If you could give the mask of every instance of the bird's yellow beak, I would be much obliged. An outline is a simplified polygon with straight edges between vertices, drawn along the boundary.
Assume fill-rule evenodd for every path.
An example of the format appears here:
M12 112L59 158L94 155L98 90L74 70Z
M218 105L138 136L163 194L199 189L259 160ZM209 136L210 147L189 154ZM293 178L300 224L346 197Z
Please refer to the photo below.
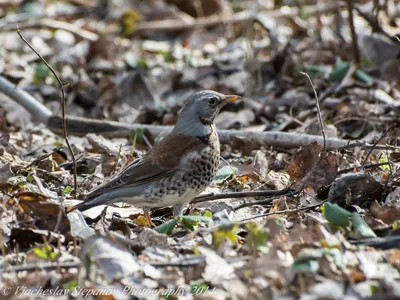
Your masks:
M224 104L230 103L238 100L242 98L241 97L236 95L226 95L224 100L223 101Z

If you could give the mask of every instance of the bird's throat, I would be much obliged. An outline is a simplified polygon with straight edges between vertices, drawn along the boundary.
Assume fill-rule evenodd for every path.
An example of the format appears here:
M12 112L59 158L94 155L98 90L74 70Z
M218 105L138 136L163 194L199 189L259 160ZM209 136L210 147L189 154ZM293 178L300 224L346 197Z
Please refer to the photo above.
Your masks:
M200 120L203 125L207 125L211 126L213 122L213 120L208 118L203 118L201 117L199 118Z

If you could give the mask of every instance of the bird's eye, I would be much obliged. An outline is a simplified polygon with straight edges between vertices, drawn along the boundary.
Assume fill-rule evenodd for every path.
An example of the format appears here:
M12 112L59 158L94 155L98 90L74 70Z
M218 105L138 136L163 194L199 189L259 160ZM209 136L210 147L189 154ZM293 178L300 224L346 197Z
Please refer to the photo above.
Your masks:
M217 97L212 97L208 99L208 101L209 105L213 106L217 104L218 100Z

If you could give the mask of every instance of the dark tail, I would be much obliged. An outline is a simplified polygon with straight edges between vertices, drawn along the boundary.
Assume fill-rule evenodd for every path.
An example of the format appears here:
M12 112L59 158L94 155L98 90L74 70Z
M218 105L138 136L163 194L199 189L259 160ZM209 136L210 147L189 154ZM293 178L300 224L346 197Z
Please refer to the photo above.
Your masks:
M77 210L82 211L84 211L99 205L99 204L92 200L96 199L94 198L90 198L86 199L80 203L74 206L67 209L67 213Z

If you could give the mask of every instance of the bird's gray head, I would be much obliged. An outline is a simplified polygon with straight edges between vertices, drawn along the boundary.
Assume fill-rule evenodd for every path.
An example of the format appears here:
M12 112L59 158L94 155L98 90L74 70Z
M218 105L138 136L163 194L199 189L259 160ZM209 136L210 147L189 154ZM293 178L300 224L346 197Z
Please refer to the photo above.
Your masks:
M183 133L196 136L203 136L209 134L211 131L211 126L214 122L216 116L225 104L238 100L241 97L234 95L226 95L216 92L208 90L204 90L193 94L188 100L182 110L179 117L174 130L177 133Z

